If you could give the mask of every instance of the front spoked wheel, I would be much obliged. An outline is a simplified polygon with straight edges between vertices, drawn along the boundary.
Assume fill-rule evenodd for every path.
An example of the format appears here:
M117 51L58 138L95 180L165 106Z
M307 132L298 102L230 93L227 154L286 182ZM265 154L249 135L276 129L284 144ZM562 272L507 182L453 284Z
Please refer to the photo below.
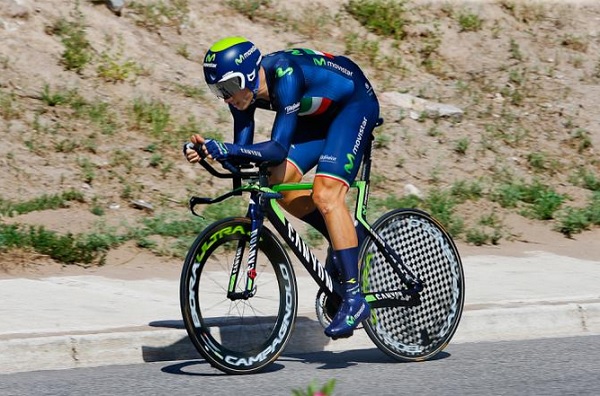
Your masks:
M250 296L243 296L248 280L247 262L250 242L251 224L247 218L225 219L210 226L198 236L188 253L183 266L180 285L180 301L183 318L189 337L197 349L210 364L222 371L233 374L240 374L257 372L276 359L289 341L295 320L297 308L297 290L295 276L288 256L280 242L267 228L263 227L258 244L256 274L252 284Z
M461 260L456 247L449 235L440 224L426 213L415 209L399 209L385 214L373 225L373 229L384 239L403 261L423 281L423 289L419 294L416 305L410 306L385 306L372 309L371 317L365 321L365 330L377 347L397 360L408 361L417 361L429 359L445 348L454 334L461 317L464 303L464 277ZM406 289L400 278L376 246L372 238L368 237L362 247L360 257L362 290L366 293L391 293Z

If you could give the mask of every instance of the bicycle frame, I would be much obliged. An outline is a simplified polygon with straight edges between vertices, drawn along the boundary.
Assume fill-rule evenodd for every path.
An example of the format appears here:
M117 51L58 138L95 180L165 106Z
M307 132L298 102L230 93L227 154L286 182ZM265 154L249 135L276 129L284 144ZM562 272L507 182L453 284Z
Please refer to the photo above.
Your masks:
M246 270L248 275L244 292L233 292L242 264L245 242L241 242L237 249L230 277L228 296L231 300L251 298L255 294L254 283L259 234L266 217L277 232L284 240L317 284L329 295L342 295L341 284L333 281L330 275L286 217L276 200L282 197L283 192L290 191L309 190L313 188L313 183L286 183L267 187L267 173L265 168L258 173L258 178L254 173L250 182L214 199L193 197L189 200L192 213L196 214L192 208L197 204L207 204L219 202L234 195L249 191L250 199L246 216L251 220L250 243ZM423 287L422 283L404 262L372 228L366 219L368 192L368 182L364 180L354 181L350 188L357 190L357 198L354 215L358 222L373 239L378 248L394 269L407 289L385 290L372 293L365 293L365 297L371 306L406 306L419 304L418 293Z

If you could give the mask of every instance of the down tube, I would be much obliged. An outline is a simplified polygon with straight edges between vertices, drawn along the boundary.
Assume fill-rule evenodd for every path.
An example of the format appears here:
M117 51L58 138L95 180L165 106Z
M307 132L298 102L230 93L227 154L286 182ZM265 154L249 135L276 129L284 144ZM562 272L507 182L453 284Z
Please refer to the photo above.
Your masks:
M267 210L267 216L270 222L285 241L318 285L323 289L333 293L334 291L334 285L332 279L324 268L323 264L319 261L291 224L284 215L281 209L275 200L270 200L270 205Z

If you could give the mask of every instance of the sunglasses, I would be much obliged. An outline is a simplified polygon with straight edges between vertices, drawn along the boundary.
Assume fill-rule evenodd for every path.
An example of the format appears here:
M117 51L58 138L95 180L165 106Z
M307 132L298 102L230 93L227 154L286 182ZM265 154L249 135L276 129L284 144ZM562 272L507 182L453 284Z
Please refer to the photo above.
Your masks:
M232 75L228 76L228 78L220 81L214 84L207 84L212 93L216 95L219 99L228 99L238 92L245 88L245 82L243 78L239 76L239 73L233 73Z

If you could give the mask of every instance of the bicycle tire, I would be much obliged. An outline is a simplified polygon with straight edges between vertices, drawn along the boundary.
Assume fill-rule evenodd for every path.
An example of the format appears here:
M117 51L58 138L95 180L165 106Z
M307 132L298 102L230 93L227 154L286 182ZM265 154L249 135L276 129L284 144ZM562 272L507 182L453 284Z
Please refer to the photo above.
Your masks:
M246 218L230 218L212 224L198 236L188 252L183 266L180 285L180 302L182 315L188 335L198 351L213 367L230 374L247 374L259 371L278 358L291 336L297 312L297 285L290 259L279 240L264 226L258 244L256 275L254 282L256 294L248 299L229 300L227 296L231 271L239 242L245 245L235 290L243 292L247 279L246 262L251 229L250 220Z
M464 275L461 260L457 249L451 237L437 221L425 212L415 209L398 209L382 215L373 225L373 229L384 239L423 282L423 290L419 293L420 303L415 306L403 306L372 308L370 317L364 323L367 334L379 349L397 360L404 361L420 361L432 358L446 347L457 329L461 317L464 304ZM393 290L406 290L406 286L399 287L401 280L376 246L373 240L369 235L362 246L360 255L361 271L361 283L363 292L383 292Z

